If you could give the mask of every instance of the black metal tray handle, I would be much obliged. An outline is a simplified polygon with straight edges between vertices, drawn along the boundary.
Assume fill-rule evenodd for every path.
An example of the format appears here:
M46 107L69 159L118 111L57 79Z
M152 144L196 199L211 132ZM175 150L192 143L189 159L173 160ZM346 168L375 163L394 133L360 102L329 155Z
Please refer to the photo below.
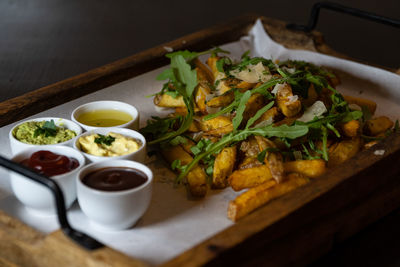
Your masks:
M105 246L93 238L87 235L72 228L69 223L67 217L67 212L65 207L65 203L63 194L60 188L56 182L49 178L45 176L39 174L33 171L22 165L0 156L0 166L12 171L16 172L27 177L28 178L45 186L52 192L56 204L58 219L60 225L63 232L72 239L80 245L85 248L89 250L94 250L100 248Z
M313 5L308 23L307 25L300 25L291 23L287 25L287 28L293 30L297 30L301 31L308 32L312 31L316 26L318 21L320 9L324 8L330 10L343 13L348 14L365 19L399 28L400 28L400 20L389 18L379 15L368 12L354 8L344 6L336 3L330 2L318 2Z

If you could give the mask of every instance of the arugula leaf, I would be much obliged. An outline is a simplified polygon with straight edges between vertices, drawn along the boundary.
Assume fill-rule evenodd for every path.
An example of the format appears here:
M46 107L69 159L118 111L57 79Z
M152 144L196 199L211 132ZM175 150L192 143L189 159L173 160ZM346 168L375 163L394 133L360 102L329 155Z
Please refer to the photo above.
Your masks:
M230 112L238 107L240 103L241 97L244 95L238 91L235 91L235 100L230 104L218 112L213 114L209 114L202 119L205 120L209 120L224 114L230 113ZM274 97L269 93L267 89L279 83L283 83L287 81L287 79L271 79L265 83L260 86L250 90L251 94L252 95L256 93L258 93L262 94L268 98L269 99L273 99Z
M234 131L237 130L241 123L243 119L243 114L245 110L247 101L248 101L251 95L251 93L250 91L246 91L241 98L240 102L239 103L238 109L236 110L236 114L232 121Z
M34 132L34 136L35 138L40 135L44 135L46 137L52 136L56 136L58 127L55 125L54 120L50 120L52 121L45 121L45 122L42 127L38 126L36 126L37 128Z
M162 81L165 80L169 80L173 81L175 78L173 71L171 68L167 68L169 69L166 69L162 72L156 77L156 80Z
M175 146L181 144L187 144L188 142L188 140L184 137L181 136L177 136L173 138L169 141L169 143L171 146Z
M247 129L252 125L268 110L274 105L274 101L271 102L259 110L257 112L253 117L249 119L245 127L245 129Z
M323 151L322 149L323 154L322 155L324 160L327 161L329 160L327 148L327 139L328 135L327 128L323 126L321 127L322 133L322 147Z
M94 140L95 143L99 144L103 144L109 146L115 141L115 137L113 137L109 135L106 136L101 134L96 134L99 136L94 139Z
M341 121L344 122L342 123L348 122L352 120L357 120L361 118L362 118L363 114L363 112L359 111L355 110L357 111L346 112L343 117Z
M181 124L179 129L173 132L167 132L162 136L155 140L149 142L149 146L150 145L162 142L173 138L180 135L186 131L190 126L192 122L194 114L194 107L193 94L194 90L198 83L196 70L192 70L190 65L186 61L184 57L180 54L174 54L171 58L171 65L172 73L167 74L172 76L169 78L175 88L183 98L183 100L187 108L188 112Z
M289 126L283 123L283 125L275 127L273 125L269 125L264 127L246 129L230 133L225 135L218 141L208 146L206 150L196 155L192 161L187 165L185 165L185 169L179 175L176 179L176 182L179 183L198 162L204 158L211 156L220 151L225 147L234 143L244 140L252 135L260 135L266 137L281 137L293 139L306 135L308 132L308 127L303 125L297 125Z
M163 118L155 117L157 116L152 116L152 119L147 121L147 126L141 129L140 130L140 131L145 137L149 139L153 139L153 140L165 135L170 129L173 129L174 125L178 124L179 126L182 122L184 117L180 116Z
M363 116L362 117L364 122L365 122L371 119L372 118L372 114L371 112L367 106L361 106Z
M169 95L174 98L176 99L179 95L180 96L179 92L178 92L175 90L169 90L165 92L165 94Z

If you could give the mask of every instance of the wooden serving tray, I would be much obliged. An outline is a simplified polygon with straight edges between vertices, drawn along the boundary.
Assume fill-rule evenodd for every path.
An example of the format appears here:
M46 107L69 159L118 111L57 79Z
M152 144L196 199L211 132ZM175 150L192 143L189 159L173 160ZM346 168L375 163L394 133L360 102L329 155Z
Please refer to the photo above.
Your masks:
M275 200L242 219L230 227L199 244L166 263L162 266L192 266L205 265L209 266L234 265L290 265L303 266L330 250L334 244L347 238L400 206L400 135L395 133L371 149L362 152L339 167L329 170L324 176L286 195ZM223 24L200 31L77 76L0 103L0 126L6 125L63 103L104 88L167 64L164 46L168 46L176 50L186 49L198 51L236 40L245 35L259 16L253 15L246 15ZM83 249L68 238L59 230L48 235L43 234L0 211L0 266L146 266L147 264L106 247L93 251ZM286 30L284 22L269 18L261 17L267 31L274 40L289 48L296 48L314 51L345 58L325 45L321 33L315 32L308 34ZM385 149L385 155L377 157L373 152L377 149Z

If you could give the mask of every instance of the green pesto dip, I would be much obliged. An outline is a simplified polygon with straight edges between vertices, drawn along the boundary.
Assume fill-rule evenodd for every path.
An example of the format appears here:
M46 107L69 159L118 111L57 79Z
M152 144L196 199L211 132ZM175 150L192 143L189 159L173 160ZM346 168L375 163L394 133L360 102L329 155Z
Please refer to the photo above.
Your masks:
M77 134L73 131L63 127L57 126L54 128L55 130L53 134L49 135L45 133L38 133L36 129L41 128L45 125L46 121L30 121L22 124L15 128L13 132L13 136L18 140L24 143L38 145L45 145L61 143L74 138Z

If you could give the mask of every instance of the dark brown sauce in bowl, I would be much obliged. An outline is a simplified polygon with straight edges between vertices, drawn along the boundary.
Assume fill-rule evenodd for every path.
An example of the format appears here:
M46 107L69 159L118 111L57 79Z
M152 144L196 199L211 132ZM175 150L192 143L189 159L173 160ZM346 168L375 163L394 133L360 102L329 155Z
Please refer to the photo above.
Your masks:
M126 167L108 167L106 168L98 169L86 175L82 178L82 183L91 188L102 191L120 191L132 189L140 186L147 182L148 178L146 174L141 171L137 169Z

